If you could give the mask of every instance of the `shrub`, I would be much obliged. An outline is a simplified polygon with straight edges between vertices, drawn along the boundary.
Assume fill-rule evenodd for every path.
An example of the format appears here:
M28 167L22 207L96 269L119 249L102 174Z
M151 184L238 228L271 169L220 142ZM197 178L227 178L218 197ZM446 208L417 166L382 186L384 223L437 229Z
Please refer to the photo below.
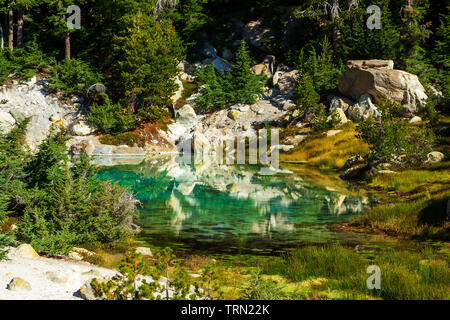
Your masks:
M90 108L89 115L88 114L89 121L102 131L104 133L112 134L119 133L126 131L134 130L136 127L136 122L135 117L129 108L124 109L119 103L113 104L110 99L106 94L101 94L104 100L103 104L94 103Z
M252 273L250 279L246 285L241 289L241 299L246 300L279 300L283 299L282 287L274 281L263 280L261 276L261 271L262 270L258 269Z
M118 269L119 269L120 274L115 275L112 279L106 282L100 282L94 278L91 283L95 296L100 299L109 300L131 300L154 299L154 292L159 287L159 283L155 282L149 283L144 279L141 285L138 285L138 275L145 273L147 268L141 254L137 253L135 248L131 248L125 255L125 257L121 262Z
M326 115L325 107L321 104L319 104L320 96L315 90L311 76L307 73L303 74L297 81L297 85L295 97L298 108L304 118L310 121L310 126L314 132L322 132L333 128L340 123L340 119L336 112L332 112L330 118Z
M65 254L74 246L89 242L110 242L123 240L133 231L132 218L135 210L134 201L124 188L108 183L100 183L96 176L96 168L90 164L90 158L84 153L77 159L73 160L74 164L70 169L64 135L61 130L53 130L49 137L42 144L39 151L27 165L26 171L30 188L25 195L23 203L24 208L17 235L19 240L29 243L39 251L51 254Z
M0 83L5 81L9 75L14 73L22 79L28 79L35 75L36 72L47 67L52 63L52 59L50 58L42 52L37 44L36 39L27 43L24 48L18 48L11 52L8 48L0 51Z
M315 90L311 76L307 73L303 74L297 81L296 94L295 93L296 104L301 112L305 115L310 108L315 108L319 104L320 100L320 96Z
M51 75L49 79L50 87L49 89L54 92L57 91L62 91L65 96L69 96L73 94L84 94L86 89L93 84L103 81L103 76L95 71L88 63L81 60L75 59L68 60L66 59L52 67L50 71Z
M149 267L145 262L141 254L137 253L135 248L131 248L126 254L119 266L119 270L120 274L115 275L111 280L105 282L101 282L96 279L91 280L91 285L97 298L109 300L116 300L169 299L169 288L173 291L171 299L177 300L194 299L197 297L197 293L190 293L190 287L187 272L183 269L170 248L166 248L157 254L156 259L156 270ZM140 276L150 274L154 281L149 283L145 279L139 281ZM162 277L166 277L165 285L161 283Z
M431 151L434 139L432 131L423 126L419 127L410 125L407 120L399 116L401 107L390 100L382 100L379 106L382 116L381 122L376 122L371 116L359 124L357 128L358 137L366 142L369 146L370 151L369 155L370 161L389 162L400 156L405 156L403 162L410 163L423 161L426 157L427 153Z
M26 175L24 171L23 164L28 158L23 149L23 141L28 120L26 120L8 134L4 135L0 134L0 222L0 260L6 257L7 251L4 247L11 243L12 238L10 233L3 234L5 230L4 226L8 219L11 213L8 209L12 207L19 209L22 207L22 200L26 192L25 189L26 185L25 181Z

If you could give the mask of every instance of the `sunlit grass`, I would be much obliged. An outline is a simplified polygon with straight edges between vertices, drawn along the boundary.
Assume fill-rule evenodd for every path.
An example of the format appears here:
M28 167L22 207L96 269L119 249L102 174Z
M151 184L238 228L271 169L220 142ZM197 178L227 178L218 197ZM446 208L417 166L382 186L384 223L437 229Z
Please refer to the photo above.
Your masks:
M343 131L334 136L328 137L324 134L315 136L310 138L306 141L293 149L293 151L287 154L280 154L280 162L291 163L297 163L295 162L305 163L323 170L333 169L337 169L341 168L349 157L357 154L364 155L368 153L368 145L361 140L356 138L356 132L354 129L354 125L348 125L341 128Z
M431 192L445 188L450 189L450 161L438 164L425 168L421 168L413 170L409 170L399 171L395 174L381 174L374 177L369 186L375 188L388 191L398 191L406 193L414 192L417 193L421 193L426 191Z
M448 299L450 295L450 289L448 285L450 278L450 272L448 261L436 258L432 253L417 253L403 250L399 251L390 250L374 253L374 257L370 260L357 251L337 245L328 245L321 247L311 246L299 249L286 257L283 262L275 261L264 266L264 272L271 274L278 274L304 288L305 298L314 299L324 298L329 299L365 299L369 298L396 299ZM369 265L376 265L380 267L381 273L381 290L369 290L365 282L369 276L366 271Z

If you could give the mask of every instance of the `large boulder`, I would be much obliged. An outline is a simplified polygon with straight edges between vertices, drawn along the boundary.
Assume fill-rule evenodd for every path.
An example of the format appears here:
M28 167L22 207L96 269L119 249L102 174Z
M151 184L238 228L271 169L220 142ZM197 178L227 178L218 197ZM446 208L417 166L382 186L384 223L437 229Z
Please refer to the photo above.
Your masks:
M0 111L0 134L6 134L10 132L14 127L16 123L16 121L13 116L9 113L8 112Z
M339 78L339 90L344 95L350 97L354 100L358 100L363 94L369 94L373 97L375 102L379 104L381 97L387 97L399 104L403 106L405 114L415 114L424 109L427 96L424 89L417 76L404 71L393 69L393 61L375 60L352 60L347 62L347 71Z
M184 105L181 109L177 110L176 115L177 113L177 123L179 123L186 127L192 127L196 125L198 119L194 109L190 106L192 105L186 104L188 105Z

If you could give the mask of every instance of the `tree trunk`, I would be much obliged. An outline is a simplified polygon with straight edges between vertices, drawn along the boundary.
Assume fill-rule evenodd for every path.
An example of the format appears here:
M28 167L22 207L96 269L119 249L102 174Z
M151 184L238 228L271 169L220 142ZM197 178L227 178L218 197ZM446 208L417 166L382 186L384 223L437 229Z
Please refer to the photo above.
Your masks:
M17 18L18 25L17 28L17 45L20 49L21 48L23 47L23 37L24 19L24 12L23 10L19 10Z
M332 0L332 3L330 13L330 17L332 22L335 22L336 19L339 18L339 1L337 0ZM337 25L334 26L333 35L333 45L334 49L338 48L340 40L340 31Z
M10 49L13 50L14 48L14 16L12 8L8 13L8 44Z
M67 32L65 38L65 53L66 59L70 60L71 58L71 41L70 32Z
M1 50L5 49L4 48L4 36L2 22L0 22L0 36Z

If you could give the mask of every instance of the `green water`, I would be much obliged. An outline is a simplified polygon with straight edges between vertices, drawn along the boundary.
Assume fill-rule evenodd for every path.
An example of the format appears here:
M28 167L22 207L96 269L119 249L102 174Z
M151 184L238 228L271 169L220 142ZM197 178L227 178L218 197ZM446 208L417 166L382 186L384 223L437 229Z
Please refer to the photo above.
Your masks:
M306 244L349 240L347 235L329 229L333 224L346 221L363 213L371 205L367 197L340 194L320 187L310 182L300 175L286 170L273 171L257 166L225 166L206 162L202 164L192 165L181 163L180 158L168 157L160 157L144 161L140 164L103 167L99 174L100 179L115 181L131 190L142 204L138 221L144 230L139 238L151 245L160 247L171 246L188 252L229 253L280 251Z

